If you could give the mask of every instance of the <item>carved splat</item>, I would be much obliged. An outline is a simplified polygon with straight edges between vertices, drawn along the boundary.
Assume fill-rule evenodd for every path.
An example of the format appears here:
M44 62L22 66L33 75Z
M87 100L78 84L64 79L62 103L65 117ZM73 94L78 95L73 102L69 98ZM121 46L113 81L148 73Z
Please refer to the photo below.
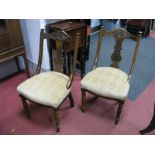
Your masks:
M57 39L56 44L56 50L53 50L53 61L54 59L53 63L54 69L55 71L63 73L64 58L63 57L62 48L63 42L62 41L58 41Z
M111 31L107 31L102 27L104 26L102 26L99 32L98 44L97 47L95 59L93 67L93 69L95 69L98 63L99 55L102 42L102 38L103 34L105 36L111 36L115 38L115 42L114 51L112 55L111 56L112 63L111 66L114 67L119 68L119 64L122 58L121 56L122 44L123 40L129 38L136 42L136 45L131 66L128 77L128 79L129 81L133 70L136 63L136 59L138 54L140 43L142 33L140 31L138 35L131 34L127 31L121 28L112 30Z
M126 31L127 30L119 29L115 29L111 31L105 31L105 29L103 33L106 35L110 35L114 37L115 38L115 42L116 42L114 47L114 51L111 57L112 62L111 66L114 67L119 68L119 62L120 62L122 58L121 55L122 43L125 38L127 38L131 37L131 34Z
M56 31L51 34L53 35L46 34L44 35L48 35L46 37L48 36L48 38L55 40L56 45L56 49L54 50L53 51L53 63L54 69L55 71L63 73L64 60L63 51L63 43L69 40L70 38L70 37L66 32L62 31Z
M111 57L112 62L111 66L114 67L119 68L119 62L120 62L122 58L121 55L122 43L125 38L129 38L133 36L128 32L126 30L119 28L121 29L115 29L111 31L107 31L103 30L103 34L106 35L110 35L114 37L115 38L115 42L116 42L114 47L114 51Z
M119 68L119 62L120 62L122 58L121 55L122 43L124 39L122 38L118 38L120 39L115 38L116 42L116 43L114 47L114 51L112 55L111 56L112 63L111 66L114 67Z
M111 57L112 62L111 66L114 67L119 68L119 64L122 58L121 55L122 43L124 39L129 38L137 40L137 36L136 36L132 34L131 34L125 30L120 28L118 29L117 29L107 32L105 30L105 34L110 35L112 35L115 39L116 45L115 43L114 50L114 51Z

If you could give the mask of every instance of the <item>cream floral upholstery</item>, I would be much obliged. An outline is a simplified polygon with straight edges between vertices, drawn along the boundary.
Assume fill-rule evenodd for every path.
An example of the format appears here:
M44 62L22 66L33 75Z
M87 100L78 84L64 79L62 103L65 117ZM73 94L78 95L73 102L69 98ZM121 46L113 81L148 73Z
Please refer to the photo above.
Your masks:
M44 72L34 76L20 84L17 88L18 93L33 101L41 104L51 106L55 108L57 108L62 102L70 92L71 89L67 89L66 86L67 83L69 79L70 78L63 74L62 73L49 71L50 72Z
M128 76L126 73L119 69L112 67L100 67L90 72L82 79L81 84L81 88L85 89L91 92L102 96L116 99L123 100L127 97L129 89L129 83L127 80Z

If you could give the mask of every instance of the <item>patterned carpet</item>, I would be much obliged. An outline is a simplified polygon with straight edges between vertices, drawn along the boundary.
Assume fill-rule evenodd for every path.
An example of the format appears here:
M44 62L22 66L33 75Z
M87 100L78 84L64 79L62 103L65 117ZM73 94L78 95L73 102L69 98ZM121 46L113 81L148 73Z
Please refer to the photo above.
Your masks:
M155 38L149 37L147 38L143 38L141 41L139 53L136 66L132 76L131 83L130 91L128 96L131 100L135 100L141 93L151 82L155 77ZM101 49L101 53L99 62L98 66L107 66L111 64L111 53L113 52L114 40L112 37L107 37L102 39L103 43ZM132 58L133 54L134 45L133 41L129 40L127 40L123 43L122 54L122 60L120 64L120 68L121 68L128 73ZM99 35L95 34L91 36L90 41L90 50L89 59L86 63L86 72L90 71L92 67L95 55L97 42L98 36Z

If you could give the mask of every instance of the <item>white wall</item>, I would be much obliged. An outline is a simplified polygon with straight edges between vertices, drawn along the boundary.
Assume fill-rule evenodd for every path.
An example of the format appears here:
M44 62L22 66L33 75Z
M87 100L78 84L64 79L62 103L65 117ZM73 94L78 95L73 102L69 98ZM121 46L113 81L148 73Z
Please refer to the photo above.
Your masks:
M20 19L22 34L23 34L23 38L25 46L27 56L28 60L29 60L35 64L37 64L38 60L39 48L39 44L40 28L40 20L38 19L22 19L21 21Z
M100 25L99 19L91 19L91 27L94 27Z
M23 35L24 42L27 53L27 56L30 61L37 65L38 61L39 51L39 46L40 30L41 28L45 28L46 24L51 23L53 23L58 21L61 19L22 19L24 20L20 20L21 24L21 27ZM49 56L48 51L47 44L47 40L44 40L43 57L42 68L45 70L50 70Z
M62 19L25 19L21 19L20 21L22 34L23 36L24 43L28 60L37 65L38 61L39 49L40 29L45 27L45 25L49 23L53 23L58 21ZM17 69L15 61L13 59L11 60L0 64L0 78L2 78L8 75L17 71ZM49 58L46 39L44 42L44 48L42 68L45 70L49 70L50 69ZM20 66L22 69L26 67L25 66L22 58L19 58ZM34 72L34 70L33 66L29 65L31 71Z
M47 44L47 40L44 40L44 45L43 52L44 50L43 57L43 63L42 68L45 70L50 70L50 67L49 56ZM45 28L46 25L50 23L54 23L61 20L62 19L40 19L40 28Z

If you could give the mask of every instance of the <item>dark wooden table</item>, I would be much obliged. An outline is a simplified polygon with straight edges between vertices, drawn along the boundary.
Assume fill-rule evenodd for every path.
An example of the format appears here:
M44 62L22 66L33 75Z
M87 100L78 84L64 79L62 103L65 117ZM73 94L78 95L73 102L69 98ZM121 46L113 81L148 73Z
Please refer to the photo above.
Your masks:
M141 133L139 134L144 134L149 132L155 129L155 103L154 106L154 113L151 121L149 125L147 125L149 126L144 129L139 131Z
M65 54L64 58L64 62L68 65L65 66L69 66L67 68L67 72L69 75L70 71L70 65L71 59L70 61L71 55L71 51L73 51L75 38L77 32L78 33L80 34L79 48L78 55L77 67L78 65L81 72L81 77L83 77L85 73L85 65L86 47L86 43L87 27L86 25L80 22L77 22L69 20L63 20L65 21L60 21L55 23L49 24L47 26L49 34L50 33L54 31L59 30L66 32L71 38L72 39L68 42L65 42L63 48L63 50ZM48 43L48 45L50 53L50 60L53 60L52 59L52 54L51 50L56 48L55 43L51 40L49 40ZM53 65L52 61L50 61L51 69L51 70L53 69Z

